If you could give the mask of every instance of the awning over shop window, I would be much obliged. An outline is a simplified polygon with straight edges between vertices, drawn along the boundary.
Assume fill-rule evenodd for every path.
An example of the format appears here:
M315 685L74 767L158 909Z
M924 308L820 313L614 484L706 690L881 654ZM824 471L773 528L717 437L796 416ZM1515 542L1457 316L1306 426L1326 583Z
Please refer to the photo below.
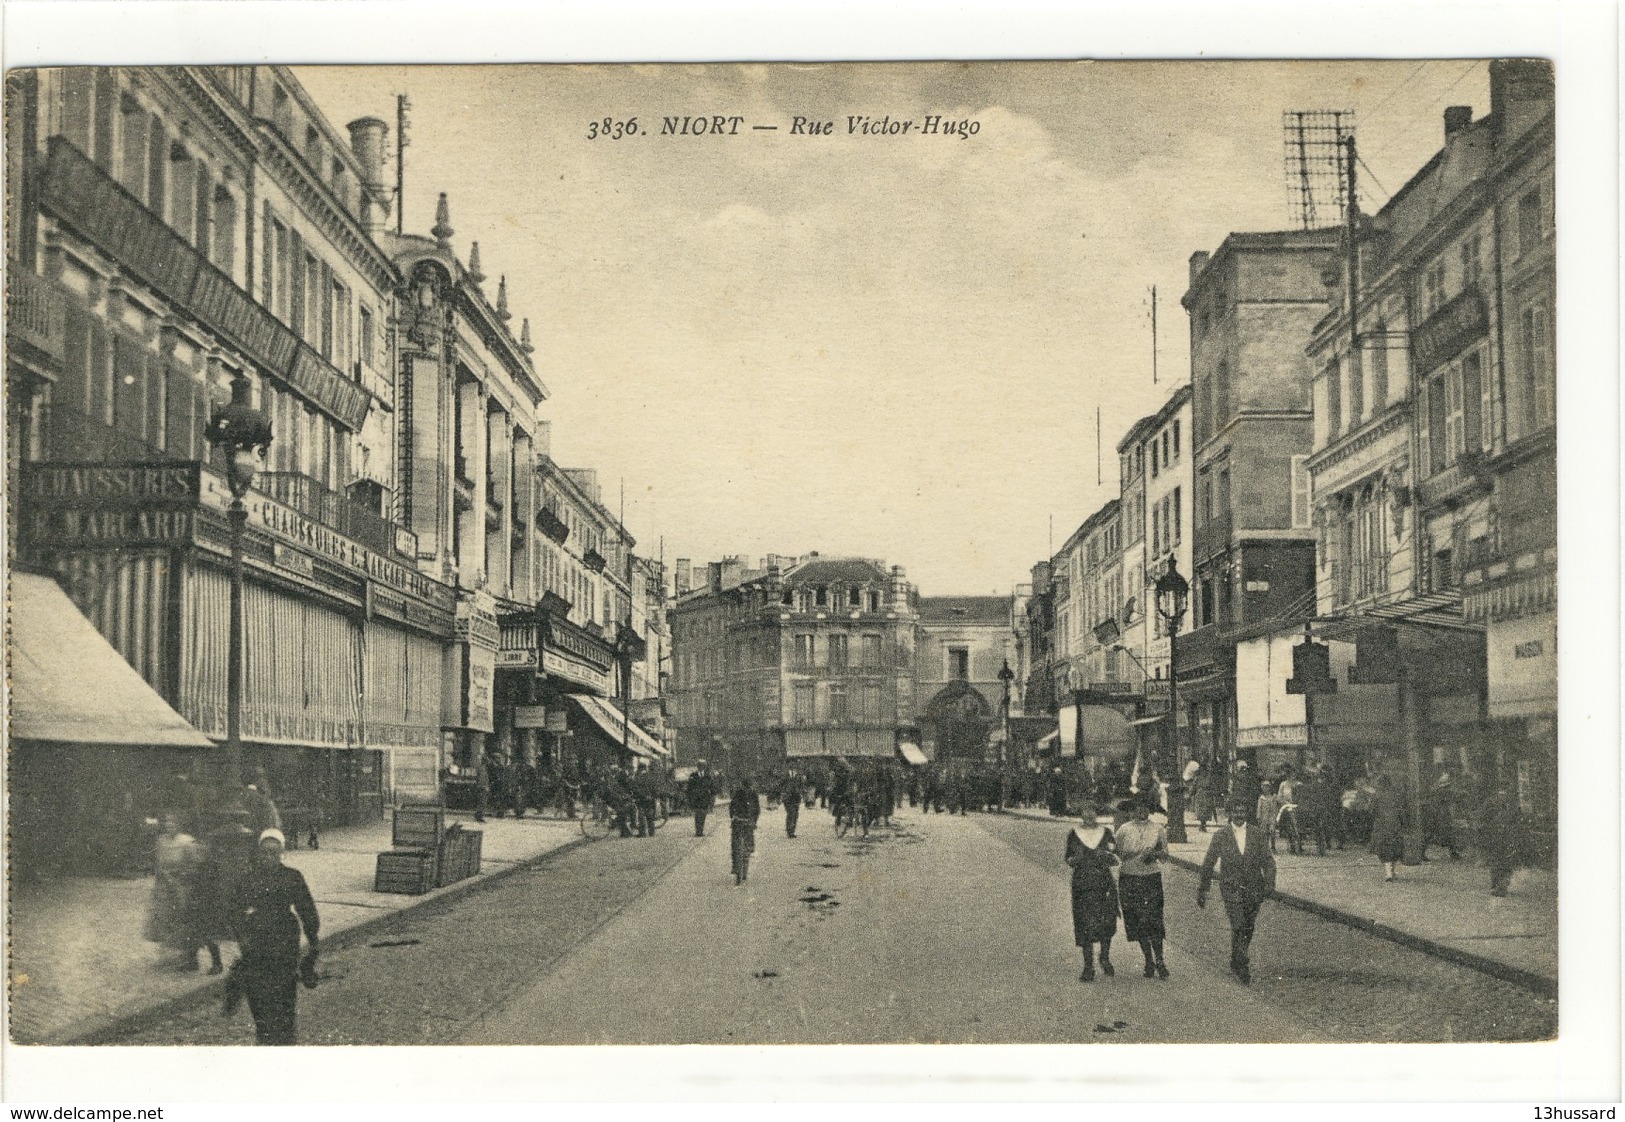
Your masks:
M13 739L85 744L162 747L213 747L213 742L187 722L129 665L84 616L55 582L42 576L14 574L11 589L12 618L10 636L11 712L10 734Z
M918 745L907 742L900 742L898 746L898 751L907 763L917 766L925 766L930 762Z
M568 694L569 699L612 740L617 743L621 742L624 728L627 747L634 753L649 759L661 759L667 755L666 749L635 722L624 719L621 711L600 698L584 694Z

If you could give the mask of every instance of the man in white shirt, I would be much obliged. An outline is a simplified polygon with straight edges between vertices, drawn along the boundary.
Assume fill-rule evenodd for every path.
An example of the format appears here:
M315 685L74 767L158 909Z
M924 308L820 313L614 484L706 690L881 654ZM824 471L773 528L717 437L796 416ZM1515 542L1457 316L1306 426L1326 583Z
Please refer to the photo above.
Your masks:
M1250 946L1257 916L1263 902L1276 888L1276 864L1263 835L1253 835L1246 822L1251 809L1246 800L1232 799L1227 808L1230 826L1216 832L1211 840L1201 871L1197 899L1198 906L1204 908L1212 881L1217 874L1221 894L1232 931L1231 970L1244 985L1250 982Z

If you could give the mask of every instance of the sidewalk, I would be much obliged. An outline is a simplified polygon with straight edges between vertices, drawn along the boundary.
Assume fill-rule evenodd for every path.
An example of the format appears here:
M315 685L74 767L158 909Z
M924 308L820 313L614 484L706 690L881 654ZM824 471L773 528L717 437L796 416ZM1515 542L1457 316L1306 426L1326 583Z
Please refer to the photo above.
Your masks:
M85 1041L123 1019L191 999L218 984L218 977L164 970L160 964L172 955L141 937L154 881L146 877L133 879L77 878L12 884L9 899L10 1034L17 1043L62 1044ZM481 873L418 897L373 892L376 853L390 849L390 822L323 831L320 850L289 850L283 860L304 874L320 909L322 943L328 944L364 926L426 903L460 892L584 838L575 822L552 819L488 819L482 826L468 815L450 811L447 819L483 832ZM236 953L229 944L223 952L228 965ZM207 954L199 952L199 962L206 970Z
M1330 851L1323 857L1316 856L1311 845L1304 856L1290 855L1283 839L1277 849L1277 899L1284 904L1309 911L1502 978L1554 998L1557 993L1558 926L1557 873L1547 869L1519 869L1514 875L1508 897L1491 897L1487 870L1468 853L1464 860L1452 861L1436 846L1431 860L1416 866L1400 866L1394 882L1384 882L1381 863L1363 846ZM1203 835L1192 821L1187 827L1188 842L1169 846L1175 864L1199 870L1212 830ZM1053 818L1042 810L1019 808L1008 813L1061 824L1072 820Z

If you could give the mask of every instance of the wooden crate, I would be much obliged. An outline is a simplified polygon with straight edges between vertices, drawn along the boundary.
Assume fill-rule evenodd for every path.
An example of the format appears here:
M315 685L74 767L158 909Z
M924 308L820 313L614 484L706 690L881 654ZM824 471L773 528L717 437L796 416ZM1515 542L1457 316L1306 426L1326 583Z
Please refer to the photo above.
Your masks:
M403 806L394 810L391 844L398 848L437 850L446 831L445 812L441 806Z
M439 853L439 869L437 883L442 886L474 876L479 870L483 835L481 831L465 830L458 826L448 830L442 841Z
M421 895L435 887L438 862L435 850L399 849L377 854L374 891L384 893Z

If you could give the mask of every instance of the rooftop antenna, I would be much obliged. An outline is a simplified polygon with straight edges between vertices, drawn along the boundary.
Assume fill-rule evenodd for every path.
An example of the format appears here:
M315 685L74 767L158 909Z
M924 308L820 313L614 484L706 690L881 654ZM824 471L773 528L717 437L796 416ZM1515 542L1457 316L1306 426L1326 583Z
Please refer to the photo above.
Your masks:
M1102 434L1101 409L1097 405L1097 444L1096 448L1097 456L1097 486L1103 485L1101 440Z
M1285 110L1282 115L1284 165L1289 214L1294 225L1307 231L1322 224L1321 215L1328 212L1340 216L1347 204L1343 166L1346 140L1355 134L1355 113L1351 110Z
M1156 385L1158 381L1157 315L1157 287L1153 284L1150 290L1150 297L1151 301L1150 312L1152 343L1152 360L1153 384Z
M404 150L410 143L407 135L408 121L407 112L412 106L406 94L399 94L397 98L396 159L396 196L397 236L403 235L404 225Z

